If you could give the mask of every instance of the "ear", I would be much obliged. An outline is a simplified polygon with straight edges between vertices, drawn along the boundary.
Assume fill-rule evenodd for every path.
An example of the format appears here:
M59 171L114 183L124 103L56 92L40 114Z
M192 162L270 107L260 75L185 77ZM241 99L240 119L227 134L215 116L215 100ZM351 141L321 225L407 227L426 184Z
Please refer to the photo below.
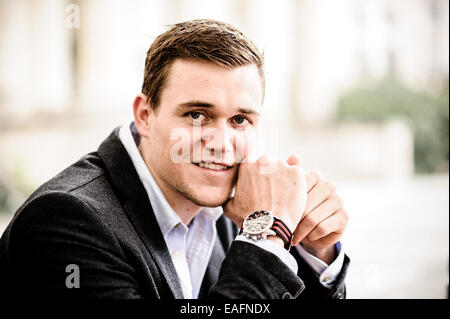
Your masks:
M140 135L147 138L150 136L150 118L154 113L154 112L149 103L147 96L141 93L136 96L136 97L133 103L133 107L134 121L137 129Z

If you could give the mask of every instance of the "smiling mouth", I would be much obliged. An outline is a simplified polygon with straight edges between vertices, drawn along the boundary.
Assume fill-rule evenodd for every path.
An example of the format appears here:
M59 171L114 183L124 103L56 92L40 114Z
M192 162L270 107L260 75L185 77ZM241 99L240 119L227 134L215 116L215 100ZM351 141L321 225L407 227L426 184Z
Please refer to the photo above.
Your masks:
M205 163L207 162L194 163L196 162L192 163L199 167L218 171L222 171L227 170L232 168L232 166L225 165L221 164L213 163Z

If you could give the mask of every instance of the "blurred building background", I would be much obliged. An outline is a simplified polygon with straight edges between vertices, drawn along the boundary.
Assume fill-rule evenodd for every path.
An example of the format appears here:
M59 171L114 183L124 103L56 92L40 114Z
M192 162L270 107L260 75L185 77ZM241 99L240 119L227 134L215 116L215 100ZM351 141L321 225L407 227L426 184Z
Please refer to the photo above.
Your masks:
M132 102L141 87L146 52L153 39L171 24L188 19L207 18L222 20L237 25L265 53L267 89L264 110L266 131L277 130L276 147L282 157L297 152L305 169L318 169L336 182L351 217L342 243L352 260L347 282L349 298L447 298L449 261L448 88L449 64L449 2L445 0L287 0L281 1L257 0L77 0L0 0L0 235L17 208L33 189L88 152L93 151L112 130L132 117Z

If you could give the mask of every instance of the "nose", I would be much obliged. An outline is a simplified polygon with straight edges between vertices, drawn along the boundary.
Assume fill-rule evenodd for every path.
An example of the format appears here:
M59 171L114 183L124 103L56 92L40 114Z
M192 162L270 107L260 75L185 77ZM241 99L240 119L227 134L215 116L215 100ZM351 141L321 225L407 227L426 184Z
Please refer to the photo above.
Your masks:
M204 145L205 154L203 155L213 157L217 161L225 163L233 163L234 159L234 146L235 136L233 128L229 127L226 123L220 122L215 126L206 128L202 133L202 138Z

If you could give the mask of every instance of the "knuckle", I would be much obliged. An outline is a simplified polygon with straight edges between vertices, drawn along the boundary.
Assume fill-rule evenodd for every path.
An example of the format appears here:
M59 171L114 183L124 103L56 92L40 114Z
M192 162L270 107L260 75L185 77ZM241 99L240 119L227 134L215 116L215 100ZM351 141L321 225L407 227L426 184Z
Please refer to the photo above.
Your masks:
M317 226L315 230L318 236L321 237L325 236L327 233L327 228L321 224L317 225Z
M343 220L344 220L345 224L348 222L349 218L348 212L346 210L342 210L341 212Z
M278 161L272 161L268 156L264 155L263 155L256 161L256 165L255 167L260 175L269 175L273 174L277 172L279 168Z
M337 211L337 209L341 209L343 207L344 203L341 197L337 196L335 196L331 199L333 200L333 205Z
M347 212L344 210L340 210L338 213L337 224L339 229L342 231L345 229L348 223L348 219L349 219Z
M312 228L316 226L317 225L317 221L312 214L308 214L305 218L304 221L306 225L310 228Z
M327 189L329 194L334 194L336 190L336 187L334 182L330 181L327 181L323 183L326 185L324 185L326 189Z

